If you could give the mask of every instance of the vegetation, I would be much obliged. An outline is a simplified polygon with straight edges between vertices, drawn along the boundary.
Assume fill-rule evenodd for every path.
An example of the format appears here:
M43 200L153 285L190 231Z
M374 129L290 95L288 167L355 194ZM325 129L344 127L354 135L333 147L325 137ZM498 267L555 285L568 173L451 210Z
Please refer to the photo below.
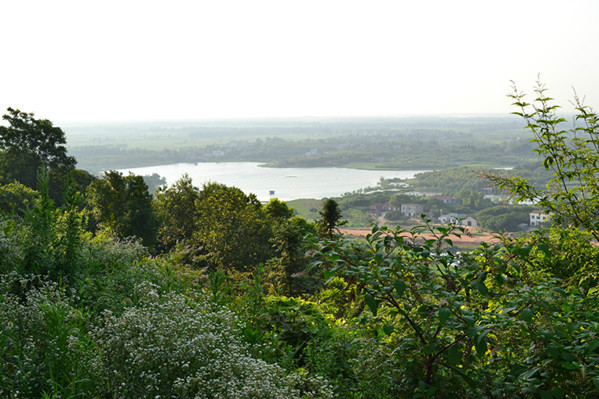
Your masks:
M532 161L537 159L531 151L533 145L522 137L521 122L513 118L379 118L324 119L313 120L255 120L238 122L220 121L188 122L185 126L162 124L140 124L127 126L75 127L69 132L70 152L79 159L81 167L94 171L186 162L199 162L246 161L267 163L274 167L290 166L301 167L330 166L369 169L438 169L464 166L487 167L513 166L527 159Z
M453 241L465 234L464 227L432 225L429 219L410 229L375 226L363 240L337 234L347 204L370 208L371 198L392 203L418 199L398 192L362 193L322 202L314 223L301 219L282 201L260 204L253 195L214 182L197 188L187 176L151 196L142 177L110 172L83 188L67 178L60 204L51 200L51 169L39 167L34 188L13 181L0 186L0 396L10 398L162 397L167 398L457 398L596 398L599 394L599 321L597 289L599 280L596 215L596 115L580 104L578 118L584 122L582 127L564 131L542 88L533 112L523 112L552 180L544 190L521 177L489 174L501 188L521 199L538 199L542 210L553 213L547 230L535 231L466 251L457 251ZM504 216L502 207L489 208L477 190L466 186L456 193L463 204L448 204L432 197L419 199L435 206L479 209L491 221ZM519 93L515 103L527 108Z

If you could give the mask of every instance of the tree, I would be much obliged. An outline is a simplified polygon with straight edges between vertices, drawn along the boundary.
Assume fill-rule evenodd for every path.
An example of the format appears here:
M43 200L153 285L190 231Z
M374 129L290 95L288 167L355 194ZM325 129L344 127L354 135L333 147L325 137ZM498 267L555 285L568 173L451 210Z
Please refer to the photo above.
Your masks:
M32 206L39 196L38 192L18 182L14 182L6 185L0 185L0 213L9 214L15 214L20 216L24 216L26 210Z
M0 126L0 149L2 153L0 157L0 168L3 178L7 183L16 180L32 188L36 188L36 174L44 164L49 170L61 168L72 169L76 163L74 157L67 155L65 133L58 127L53 126L52 122L46 119L35 119L33 113L27 113L8 107L7 114L3 115L3 119L8 122L9 126Z
M238 188L212 182L203 185L198 197L195 208L197 213L194 240L195 245L202 246L208 252L207 259L212 266L226 270L248 271L259 264L264 262L273 254L269 243L272 233L268 218L265 214L261 204L253 194L247 195Z
M126 176L116 171L105 172L104 178L92 182L87 191L87 196L92 214L97 221L105 228L109 230L118 238L135 237L141 238L146 246L153 245L155 237L155 219L152 207L152 198L142 177L131 174Z
M504 230L512 232L519 231L520 229L519 225L528 223L530 212L535 208L531 206L525 206L515 205L505 206L501 205L485 209L477 213L477 219L478 221L484 229L498 232Z
M332 238L334 234L338 231L338 227L347 223L347 221L342 221L342 216L337 202L332 199L326 199L322 204L322 208L319 212L321 219L316 222L319 236L328 238Z
M195 202L199 197L199 189L192 184L192 179L186 174L170 187L162 186L156 191L154 205L156 213L160 220L160 226L158 230L158 240L163 250L170 250L178 243L189 242L193 236L196 224L196 216Z
M599 240L599 167L597 163L599 156L599 116L589 107L584 105L581 99L576 94L573 101L577 113L574 118L575 126L569 129L564 128L566 121L563 117L557 115L558 105L553 104L544 84L538 81L535 89L536 97L533 103L527 103L524 99L526 95L513 86L513 92L510 96L514 101L513 105L520 109L515 114L525 119L527 123L526 129L534 135L531 141L538 147L534 150L542 157L545 169L551 173L551 177L545 189L538 189L526 179L520 177L506 178L494 173L484 174L499 187L508 192L519 201L526 200L537 203L552 215L552 220L557 224L566 224L585 229L597 240Z
M142 177L147 185L148 187L148 192L153 195L154 195L158 188L166 184L167 182L165 177L163 177L156 173L151 174L153 175L143 175Z
M270 241L276 254L266 262L265 269L268 280L284 295L297 295L298 293L313 292L320 281L308 273L308 267L311 259L307 254L309 251L309 245L305 238L307 234L314 234L315 230L314 225L309 223L305 219L295 216L288 219L281 220L272 226L273 236Z
M289 208L286 203L275 198L273 198L265 205L264 210L267 215L275 219L287 219L291 218L294 214L293 208Z

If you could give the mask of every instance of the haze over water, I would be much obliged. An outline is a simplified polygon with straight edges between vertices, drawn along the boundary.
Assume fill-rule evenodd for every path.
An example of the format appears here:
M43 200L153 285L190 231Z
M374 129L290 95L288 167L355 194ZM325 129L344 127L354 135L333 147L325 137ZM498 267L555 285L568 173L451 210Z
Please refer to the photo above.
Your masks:
M270 198L278 198L286 201L301 198L315 198L334 197L369 186L375 186L382 176L387 179L394 178L410 178L421 171L362 170L354 169L325 167L309 168L273 168L259 167L260 163L246 162L211 162L197 164L183 163L127 169L119 170L124 173L132 172L137 175L149 175L156 173L166 178L167 184L171 185L186 173L191 177L195 186L201 187L203 183L212 181L239 188L247 194L253 193L262 201L266 201ZM274 190L274 195L270 195L270 190Z

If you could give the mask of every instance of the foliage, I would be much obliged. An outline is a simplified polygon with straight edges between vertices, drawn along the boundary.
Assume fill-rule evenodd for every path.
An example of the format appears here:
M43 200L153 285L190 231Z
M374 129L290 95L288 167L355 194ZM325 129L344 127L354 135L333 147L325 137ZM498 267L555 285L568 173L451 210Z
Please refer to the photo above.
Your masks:
M427 117L423 118L364 118L304 120L264 121L237 121L233 123L212 121L207 126L198 121L187 126L173 125L166 123L152 124L152 134L132 134L122 126L80 127L77 131L90 133L70 137L71 149L85 169L97 171L166 164L225 161L242 162L269 162L274 167L287 166L313 167L319 166L354 167L372 169L424 170L457 167L467 165L485 167L512 166L526 159L534 159L529 141L521 139L521 124L514 118L445 118ZM149 128L145 123L143 129Z
M511 97L519 111L514 113L528 122L526 127L533 135L531 142L537 145L535 150L542 158L545 169L551 172L552 176L544 190L537 189L528 180L518 177L509 179L493 174L488 175L498 186L511 193L518 200L526 200L536 202L548 212L552 212L552 219L557 223L565 223L588 230L595 239L599 239L599 224L597 216L599 209L599 186L597 161L599 157L599 120L597 115L575 95L574 102L577 113L574 119L577 125L570 129L563 128L566 120L555 113L559 108L547 94L547 88L539 81L535 89L536 97L533 103L525 102L525 95L517 90L515 86Z
M106 229L110 231L118 238L137 237L141 238L146 246L153 246L155 238L155 220L152 207L152 198L142 177L131 174L126 176L116 171L107 171L102 179L94 180L87 190L87 196L93 217Z
M24 231L20 243L24 256L21 264L14 264L11 269L26 273L32 272L47 275L56 280L63 278L70 279L74 275L79 254L82 231L82 219L76 207L80 197L71 185L67 187L68 193L65 204L60 208L56 209L53 202L49 197L49 176L43 168L38 177L39 196L32 209L26 212L24 220Z
M67 168L72 169L75 164L75 159L67 154L65 134L60 128L56 127L47 119L35 119L33 113L26 113L9 107L3 118L10 126L0 126L0 149L3 153L0 159L0 168L4 182L9 184L14 179L29 187L36 188L36 175L44 164L48 169Z
M469 190L480 191L489 185L489 182L480 176L480 168L468 167L460 167L449 169L430 171L417 174L409 183L411 189L418 191L445 193L456 193L462 190ZM505 172L496 172L499 173L507 173Z
M51 169L49 171L49 176L50 180L49 189L49 196L57 206L61 206L64 204L65 198L68 194L68 190L73 189L81 193L84 193L89 185L97 178L85 170L61 167L63 168Z
M544 270L563 281L565 286L575 286L583 292L587 292L599 284L599 247L592 240L593 236L589 232L573 227L562 228L554 225L548 231L537 231L527 238L534 246L534 251L531 251L530 264L536 269Z
M512 232L521 230L520 229L519 225L523 223L528 224L530 211L534 210L535 207L518 205L510 206L501 205L481 210L476 216L478 221L483 228L490 231L508 231Z
M96 386L99 382L95 370L95 364L97 355L96 348L87 328L89 321L85 312L75 307L65 291L53 283L41 280L37 277L25 277L12 273L0 275L0 396L5 397L40 398L45 396L59 398L92 397L96 395Z
M267 215L274 219L287 219L291 218L294 214L293 208L289 208L286 203L275 198L271 198L269 202L264 206L264 210Z
M0 185L0 213L9 214L15 214L20 216L24 216L25 212L34 202L38 196L38 193L34 190L16 181L5 185Z
M505 245L485 246L471 253L457 253L451 250L453 237L462 234L460 227L436 228L426 225L407 232L375 227L364 241L325 241L320 244L327 277L342 276L349 285L355 285L364 291L364 300L374 316L372 326L378 334L389 337L383 343L402 360L394 379L403 397L523 397L535 392L545 397L563 397L566 392L576 392L582 397L591 397L598 393L592 379L599 377L598 356L595 352L599 346L597 316L590 310L597 306L596 296L583 296L577 291L565 292L557 282L529 268L528 259L530 248L513 245L508 241ZM417 236L426 230L436 238L425 240Z
M226 398L323 398L332 396L325 383L319 379L301 376L289 376L279 367L251 357L240 339L235 315L224 309L208 313L204 304L198 299L193 302L181 295L168 295L161 297L150 284L146 284L146 291L139 306L128 310L120 318L107 313L104 327L97 331L98 343L103 352L103 368L105 377L109 382L108 388L111 396L134 398L156 397L175 398L221 397Z
M163 186L159 187L155 194L154 208L160 221L160 226L158 230L158 241L162 249L167 251L173 248L178 243L189 243L195 230L196 221L195 218L195 202L199 197L199 189L193 185L190 177L186 174L170 187Z
M234 269L240 271L252 270L257 265L266 261L273 254L268 241L272 236L270 225L260 203L253 194L247 196L238 188L230 187L217 183L208 183L203 185L195 204L195 228L193 240L195 246L203 246L207 253L206 260L213 266L227 270Z
M322 208L319 213L321 217L316 223L318 233L320 237L332 238L335 233L338 232L338 228L348 222L342 220L342 216L337 202L333 199L325 199L322 204Z
M163 177L156 173L151 174L153 175L147 175L141 176L148 187L148 192L152 195L156 192L158 188L165 185L166 183L166 178Z
M281 221L273 225L273 236L270 241L274 252L273 256L265 263L266 278L275 290L284 295L298 295L302 293L313 293L321 282L317 275L306 272L311 258L309 254L309 244L305 236L315 234L315 226L298 217L293 217L288 220Z

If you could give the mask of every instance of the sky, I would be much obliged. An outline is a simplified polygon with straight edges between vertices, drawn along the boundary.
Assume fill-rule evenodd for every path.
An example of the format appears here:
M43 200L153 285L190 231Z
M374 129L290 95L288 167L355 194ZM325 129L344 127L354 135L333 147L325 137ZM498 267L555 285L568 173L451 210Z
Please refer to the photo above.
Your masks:
M56 122L290 117L509 114L512 110L509 97L512 79L522 91L531 92L539 74L551 94L567 111L574 89L595 110L599 104L599 0L485 0L409 0L338 0L226 0L112 1L21 0L0 2L0 112L10 106Z

